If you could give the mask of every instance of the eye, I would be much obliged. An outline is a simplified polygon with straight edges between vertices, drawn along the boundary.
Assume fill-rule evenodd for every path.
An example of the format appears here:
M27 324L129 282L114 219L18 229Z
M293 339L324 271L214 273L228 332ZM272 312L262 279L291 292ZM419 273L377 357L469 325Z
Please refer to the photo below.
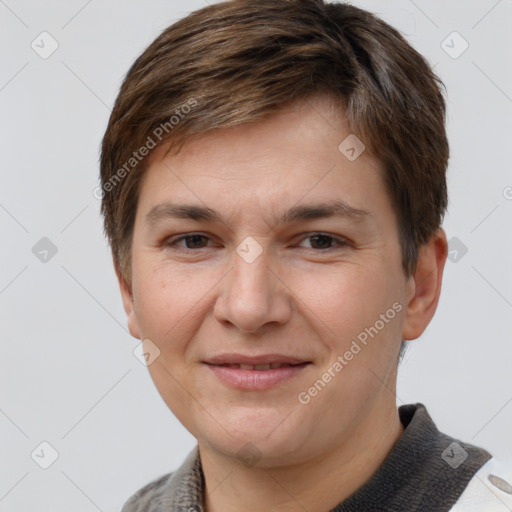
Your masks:
M165 245L174 247L178 247L186 249L200 249L206 247L207 241L210 240L207 236L200 234L189 234L173 239L169 240ZM184 246L178 242L184 242L186 246Z
M315 249L324 250L332 249L334 248L348 245L347 241L337 237L331 235L320 233L316 233L306 237L304 240L311 240L311 248Z
M313 233L302 239L301 243L299 243L299 247L303 247L307 249L313 249L317 251L325 251L349 245L347 241L342 238L323 233ZM165 242L165 246L173 248L188 250L201 249L208 247L208 242L210 242L211 238L200 233L191 233L173 238L172 238ZM309 246L303 244L309 240Z

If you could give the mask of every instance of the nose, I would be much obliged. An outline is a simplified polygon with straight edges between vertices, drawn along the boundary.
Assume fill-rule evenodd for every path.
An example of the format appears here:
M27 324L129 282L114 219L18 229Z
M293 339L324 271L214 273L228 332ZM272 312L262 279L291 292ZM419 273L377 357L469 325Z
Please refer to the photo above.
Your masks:
M214 316L221 323L234 326L244 333L257 333L272 324L284 324L290 319L292 310L291 301L291 295L287 286L279 277L277 266L270 266L270 262L264 251L257 260L249 263L237 254L234 257L234 265L232 269L222 281L222 289L218 296L214 309Z

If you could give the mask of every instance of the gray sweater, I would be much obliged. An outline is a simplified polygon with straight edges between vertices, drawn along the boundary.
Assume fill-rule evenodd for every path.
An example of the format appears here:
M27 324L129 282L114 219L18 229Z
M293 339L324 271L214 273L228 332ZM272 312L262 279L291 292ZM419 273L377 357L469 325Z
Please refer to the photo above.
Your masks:
M375 474L354 493L334 508L331 512L448 512L456 502L474 475L492 456L485 450L457 440L438 431L423 404L410 404L399 407L400 419L405 429L402 435ZM123 508L121 512L203 512L204 477L197 445L177 471L164 476L148 484L131 497Z

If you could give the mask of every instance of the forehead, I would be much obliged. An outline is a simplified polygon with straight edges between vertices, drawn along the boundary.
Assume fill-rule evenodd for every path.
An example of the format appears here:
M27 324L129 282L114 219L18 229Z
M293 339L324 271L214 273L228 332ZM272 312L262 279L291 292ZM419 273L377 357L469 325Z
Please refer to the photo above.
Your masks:
M359 210L386 208L387 195L383 183L383 168L380 162L364 149L355 160L346 152L347 146L354 145L354 138L338 104L327 97L319 97L288 104L259 122L215 130L193 137L185 143L178 154L169 152L166 145L159 146L151 156L139 198L139 206L144 214L157 205L171 200L221 210L253 215L259 212L272 210L277 214L295 205L310 202L316 203L344 200L347 205ZM354 149L361 152L361 145Z

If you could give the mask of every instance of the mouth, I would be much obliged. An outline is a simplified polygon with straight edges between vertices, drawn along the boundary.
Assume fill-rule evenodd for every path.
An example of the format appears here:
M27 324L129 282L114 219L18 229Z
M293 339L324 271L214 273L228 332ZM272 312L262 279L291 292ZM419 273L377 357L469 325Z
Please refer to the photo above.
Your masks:
M259 356L246 356L238 354L223 354L209 359L203 363L212 371L215 377L227 386L241 390L263 390L273 388L283 382L298 376L303 372L305 368L312 364L312 361L276 354L271 354Z
M280 363L269 363L267 364L252 365L246 364L227 364L215 365L218 366L228 368L246 370L251 370L262 371L280 368L298 366L305 363L294 364Z

